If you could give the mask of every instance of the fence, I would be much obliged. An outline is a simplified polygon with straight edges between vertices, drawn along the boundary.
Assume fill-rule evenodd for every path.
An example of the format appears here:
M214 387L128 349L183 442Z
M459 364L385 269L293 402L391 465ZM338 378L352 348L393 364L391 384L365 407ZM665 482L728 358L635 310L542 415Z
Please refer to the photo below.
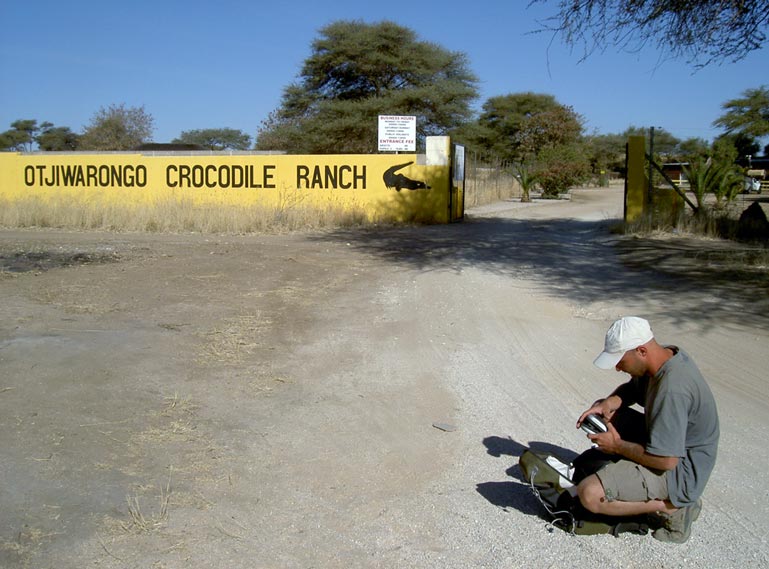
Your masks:
M512 198L520 198L522 189L513 174L512 163L502 160L495 156L467 150L465 154L465 207L470 208Z

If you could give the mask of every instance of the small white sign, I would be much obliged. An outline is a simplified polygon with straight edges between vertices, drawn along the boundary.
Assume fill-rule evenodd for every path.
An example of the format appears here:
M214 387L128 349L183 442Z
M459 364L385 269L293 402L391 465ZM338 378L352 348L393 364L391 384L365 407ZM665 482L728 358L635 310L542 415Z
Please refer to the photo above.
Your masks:
M379 115L378 128L378 151L397 151L414 152L416 149L416 116L409 116Z

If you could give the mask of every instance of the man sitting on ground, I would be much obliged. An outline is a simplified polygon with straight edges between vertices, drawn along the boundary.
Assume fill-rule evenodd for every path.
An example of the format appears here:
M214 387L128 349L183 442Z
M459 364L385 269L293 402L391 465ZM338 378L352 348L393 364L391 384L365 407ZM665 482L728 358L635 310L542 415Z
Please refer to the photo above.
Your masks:
M621 385L607 398L597 401L579 417L577 428L590 412L602 416L608 424L608 432L589 436L599 449L617 459L578 483L578 495L583 506L594 513L612 516L630 516L642 514L658 514L663 525L653 533L654 537L664 542L683 543L689 538L693 521L697 519L702 505L701 496L715 464L719 435L719 423L716 404L711 391L694 362L684 351L675 346L665 346L657 344L648 321L637 317L624 317L614 323L606 333L604 350L593 363L604 370L614 368L631 376L629 381ZM644 407L645 414L635 413L646 425L638 425L644 436L641 442L624 441L611 421L634 404Z

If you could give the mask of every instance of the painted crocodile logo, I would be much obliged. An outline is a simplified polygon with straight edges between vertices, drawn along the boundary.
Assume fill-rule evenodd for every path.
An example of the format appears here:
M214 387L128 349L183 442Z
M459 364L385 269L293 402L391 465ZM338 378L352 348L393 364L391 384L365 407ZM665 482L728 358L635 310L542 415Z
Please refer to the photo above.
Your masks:
M384 171L383 178L386 188L392 188L399 192L403 189L411 190L430 189L430 187L424 182L410 179L402 174L396 172L401 169L412 164L413 161L402 164L393 166Z

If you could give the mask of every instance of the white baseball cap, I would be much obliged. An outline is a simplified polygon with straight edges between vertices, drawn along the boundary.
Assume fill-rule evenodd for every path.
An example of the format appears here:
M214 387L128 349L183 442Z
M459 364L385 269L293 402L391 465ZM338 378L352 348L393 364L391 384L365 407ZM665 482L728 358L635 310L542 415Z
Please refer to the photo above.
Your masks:
M613 369L628 350L632 350L652 340L654 336L648 321L642 318L633 316L628 316L615 321L606 333L604 349L594 361L594 365L602 369Z

